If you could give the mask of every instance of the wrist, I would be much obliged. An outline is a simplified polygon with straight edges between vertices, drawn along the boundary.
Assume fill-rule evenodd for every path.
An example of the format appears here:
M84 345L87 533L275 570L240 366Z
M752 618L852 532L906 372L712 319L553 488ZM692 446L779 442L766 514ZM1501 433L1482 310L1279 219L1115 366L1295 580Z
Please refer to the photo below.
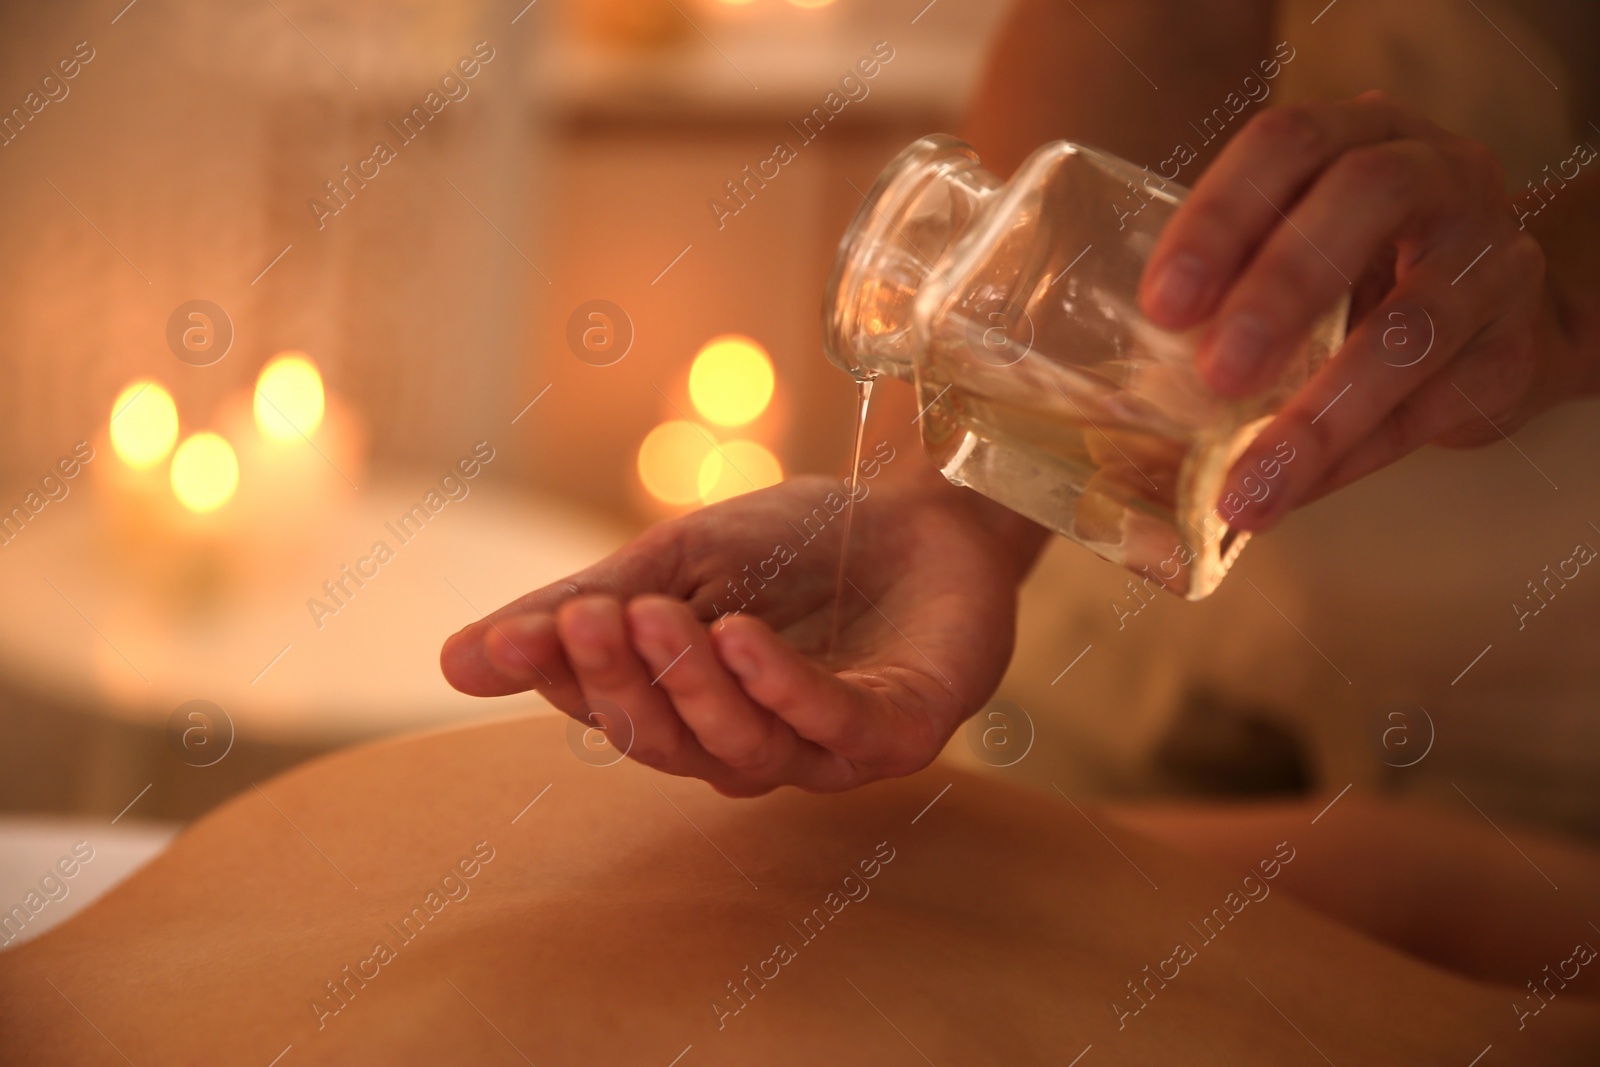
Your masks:
M907 512L919 507L935 507L959 514L986 532L994 542L996 555L1009 563L1018 583L1027 576L1048 538L1047 529L972 490L950 484L922 449L918 408L914 392L899 382L886 382L874 396L872 414L876 426L889 428L885 438L894 450L896 459L885 475L885 488Z
M1597 309L1593 298L1583 299L1587 294L1571 292L1552 274L1547 276L1540 298L1541 303L1534 341L1539 376L1531 388L1524 406L1526 415L1531 417L1569 401L1600 393L1600 339L1596 335Z
M1537 342L1549 372L1548 403L1600 393L1600 250L1596 249L1595 213L1600 211L1600 182L1591 177L1573 184L1567 195L1528 227L1544 252L1546 265Z
M1016 581L1020 583L1031 570L1049 537L1049 531L1044 527L971 489L951 484L927 459L918 445L914 460L893 483L892 491L897 501L909 514L917 508L936 508L961 515L988 535L994 541L996 554L1010 564Z

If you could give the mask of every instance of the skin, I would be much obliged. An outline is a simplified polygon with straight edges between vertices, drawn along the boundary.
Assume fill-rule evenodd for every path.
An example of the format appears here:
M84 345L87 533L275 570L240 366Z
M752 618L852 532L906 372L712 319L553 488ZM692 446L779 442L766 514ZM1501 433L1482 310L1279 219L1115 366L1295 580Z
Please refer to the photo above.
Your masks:
M407 738L338 753L247 790L187 830L150 864L65 924L0 955L0 1062L56 1067L110 1064L395 1064L654 1063L715 1064L1065 1064L1091 1044L1090 1063L1369 1064L1468 1063L1491 1043L1496 1063L1589 1065L1600 1045L1595 961L1520 1028L1512 1008L1526 992L1471 979L1388 946L1317 911L1340 898L1325 875L1337 867L1385 865L1370 917L1403 938L1437 902L1423 873L1436 862L1459 881L1508 873L1486 910L1464 907L1450 941L1478 940L1486 929L1535 946L1526 958L1499 961L1521 980L1570 957L1576 940L1600 941L1558 898L1593 901L1600 876L1594 856L1509 825L1522 850L1563 887L1554 894L1489 827L1436 819L1415 825L1410 809L1344 798L1313 826L1325 801L1175 819L1157 810L1115 815L943 767L840 795L727 800L699 781L667 778L623 760L601 768L572 757L566 722L544 715ZM1189 929L1276 854L1290 856L1208 943ZM780 940L796 947L736 1016L712 1008L747 965L760 967ZM1197 953L1135 1016L1126 984L1168 957L1181 938ZM432 914L408 942L388 929L441 888ZM806 940L792 927L819 906L834 914ZM1449 828L1450 849L1435 849L1421 830ZM393 959L366 967L377 942L392 943ZM1384 826L1412 843L1391 852ZM442 880L471 856L470 875Z
M1349 101L1263 107L1179 174L1194 190L1163 233L1141 284L1140 303L1151 320L1175 328L1208 323L1197 355L1199 372L1221 393L1248 394L1275 378L1311 320L1351 288L1350 339L1241 456L1225 491L1249 498L1241 479L1279 446L1296 450L1269 496L1238 513L1238 527L1265 530L1290 511L1426 445L1488 445L1556 402L1600 390L1600 170L1590 168L1521 229L1492 153L1378 94ZM890 432L902 456L873 488L873 506L900 521L867 521L852 547L851 577L877 608L847 597L848 637L836 662L817 633L831 601L830 561L816 551L792 566L743 613L718 620L710 602L721 583L767 556L822 487L777 486L664 523L576 579L531 593L447 639L440 657L446 679L463 692L491 696L536 687L565 712L587 720L597 699L623 706L640 736L634 756L665 772L702 777L730 794L751 795L785 785L826 792L923 767L993 691L1012 652L1016 589L1046 541L1044 530L940 478L901 431ZM965 133L992 170L1006 174L1040 143L1067 137L1154 166L1190 135L1184 119L1221 101L1274 46L1267 0L1124 4L1022 0L997 40ZM1575 71L1587 71L1598 19L1574 14L1575 24L1546 28ZM873 400L879 425L910 428L914 406L888 382ZM1596 109L1593 86L1578 82L1566 94L1579 121ZM688 648L657 686L649 684Z
M1244 397L1272 384L1314 322L1356 280L1353 328L1344 347L1298 392L1243 456L1224 492L1244 492L1239 479L1285 440L1305 459L1286 471L1282 489L1238 519L1244 529L1265 530L1291 508L1341 487L1429 443L1464 446L1491 444L1561 398L1596 391L1593 326L1571 330L1573 310L1593 311L1577 294L1594 291L1592 276L1574 293L1567 274L1550 277L1544 247L1518 220L1506 196L1503 171L1487 146L1449 133L1376 91L1351 101L1287 106L1260 113L1229 143L1163 232L1142 281L1140 303L1156 323L1177 330L1208 322L1197 356L1200 372L1218 392ZM1593 205L1592 184L1571 199Z
M844 516L833 518L810 544L790 524L845 497L831 478L801 478L663 523L589 569L526 597L449 640L443 658L448 678L467 692L490 695L533 687L575 718L607 728L633 759L660 770L703 778L729 796L757 795L784 781L826 793L917 770L936 754L973 705L993 690L1011 650L1017 578L1006 551L1009 520L986 509L951 506L943 495L897 482L878 488L867 482L855 515L856 544L833 657L827 650ZM771 558L779 541L797 553L739 614L716 615L740 604L727 586Z

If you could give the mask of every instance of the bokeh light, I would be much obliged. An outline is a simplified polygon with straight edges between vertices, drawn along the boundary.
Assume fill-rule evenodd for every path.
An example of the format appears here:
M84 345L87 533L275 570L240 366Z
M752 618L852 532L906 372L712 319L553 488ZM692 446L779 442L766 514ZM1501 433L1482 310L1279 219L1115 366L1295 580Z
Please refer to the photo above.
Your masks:
M709 340L696 355L689 376L689 394L696 410L708 420L723 426L738 426L749 422L761 415L771 401L775 383L773 365L766 351L752 339L738 335L726 335Z
M720 473L721 460L704 431L690 422L675 420L660 424L650 431L641 444L638 452L637 467L641 481L651 495L668 504L681 505L693 503L700 499L700 479L707 463L714 464L713 479Z
M699 497L703 503L709 504L781 482L783 475L781 464L773 453L757 442L746 440L735 440L718 445L719 452L712 452L702 461L698 478Z
M258 378L254 400L254 414L257 425L263 434L273 439L288 440L310 437L321 424L325 409L325 397L322 379L315 366L304 353L290 351L276 356L264 367Z
M213 511L225 504L234 495L239 479L239 465L233 449L226 439L214 433L202 432L187 438L174 453L170 474L172 489L180 502L191 511L202 513Z
M131 384L119 394L112 405L109 434L114 452L129 466L136 469L146 469L160 462L173 448L179 429L177 409L172 397L163 387L153 381L141 380Z

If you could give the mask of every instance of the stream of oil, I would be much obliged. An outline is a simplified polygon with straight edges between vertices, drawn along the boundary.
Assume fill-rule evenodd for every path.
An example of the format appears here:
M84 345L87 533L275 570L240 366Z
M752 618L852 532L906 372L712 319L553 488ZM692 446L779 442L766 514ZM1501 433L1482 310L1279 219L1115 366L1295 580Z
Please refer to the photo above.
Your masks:
M857 398L846 514L837 570L827 651L827 662L832 666L839 632L842 599L846 578L846 571L852 539L854 514L861 475L860 466L868 412L874 381L871 377L856 380Z

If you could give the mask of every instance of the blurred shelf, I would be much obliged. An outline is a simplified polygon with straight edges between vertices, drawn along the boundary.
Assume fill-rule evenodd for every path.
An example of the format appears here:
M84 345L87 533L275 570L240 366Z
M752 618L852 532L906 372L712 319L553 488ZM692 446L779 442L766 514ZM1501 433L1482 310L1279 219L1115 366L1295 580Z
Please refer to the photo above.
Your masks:
M975 82L988 39L1005 6L943 0L934 16L916 23L880 3L845 12L843 3L824 11L772 10L764 16L756 12L695 12L679 39L650 47L608 46L571 32L544 34L526 68L531 94L550 118L568 121L678 120L730 124L797 121L817 106L882 41L894 52L872 79L858 79L867 91L839 112L841 122L899 122L911 117L960 115Z

